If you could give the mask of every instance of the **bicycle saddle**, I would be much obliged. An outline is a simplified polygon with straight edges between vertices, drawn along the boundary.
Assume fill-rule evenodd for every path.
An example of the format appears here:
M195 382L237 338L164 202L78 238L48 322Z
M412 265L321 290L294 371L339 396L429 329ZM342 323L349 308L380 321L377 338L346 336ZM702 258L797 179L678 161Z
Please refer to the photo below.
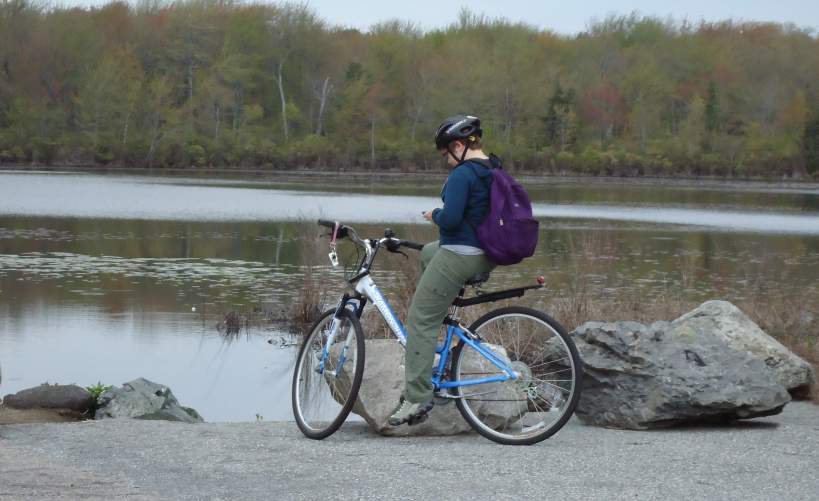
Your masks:
M473 276L469 278L465 281L464 285L475 286L482 284L487 281L490 277L490 272L486 272L484 273L480 273Z

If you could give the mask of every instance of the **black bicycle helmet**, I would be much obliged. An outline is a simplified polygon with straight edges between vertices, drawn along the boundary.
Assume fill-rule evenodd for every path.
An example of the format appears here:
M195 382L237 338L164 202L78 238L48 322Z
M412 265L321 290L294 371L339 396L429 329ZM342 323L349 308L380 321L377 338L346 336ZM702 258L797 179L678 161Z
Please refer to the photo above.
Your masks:
M475 141L482 136L482 130L480 126L480 119L474 116L466 115L455 115L445 119L438 128L435 134L435 142L437 149L448 149L448 145L453 141L458 140L464 140L470 143Z

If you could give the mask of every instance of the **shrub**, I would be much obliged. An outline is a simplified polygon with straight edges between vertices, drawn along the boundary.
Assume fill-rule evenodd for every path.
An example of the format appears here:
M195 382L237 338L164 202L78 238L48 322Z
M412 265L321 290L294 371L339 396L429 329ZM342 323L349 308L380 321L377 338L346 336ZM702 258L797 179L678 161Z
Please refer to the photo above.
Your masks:
M120 161L126 166L131 167L143 167L149 150L149 145L143 140L132 140L125 145L118 148Z
M603 155L595 146L589 146L583 150L576 162L576 168L582 173L589 174L593 174L597 172L601 165L603 160Z
M19 146L14 146L7 149L3 149L0 153L0 163L8 163L23 162L27 160L26 154L24 150Z
M244 156L252 165L260 166L271 165L279 161L282 155L276 144L269 140L265 139L261 139L247 144L244 149Z
M189 144L187 147L187 154L190 164L197 167L204 167L207 163L207 155L206 151L204 147L198 144Z
M95 163L100 164L106 165L114 161L115 157L115 153L111 146L104 144L100 144L96 149L93 156Z
M183 166L187 166L188 157L182 146L176 141L167 140L162 142L157 148L154 164L155 167L164 168L171 168Z
M338 153L334 143L326 137L311 134L299 140L289 143L287 149L287 163L292 166L296 167L311 166L321 166L331 164Z
M43 164L50 164L55 160L59 145L55 142L46 140L39 138L35 138L32 144L32 161Z
M556 154L553 159L556 169L560 171L563 170L574 170L577 160L573 152L567 151L561 151Z
M404 144L398 153L399 166L402 172L414 172L419 169L424 169L433 164L437 156L433 148L427 143L416 142Z

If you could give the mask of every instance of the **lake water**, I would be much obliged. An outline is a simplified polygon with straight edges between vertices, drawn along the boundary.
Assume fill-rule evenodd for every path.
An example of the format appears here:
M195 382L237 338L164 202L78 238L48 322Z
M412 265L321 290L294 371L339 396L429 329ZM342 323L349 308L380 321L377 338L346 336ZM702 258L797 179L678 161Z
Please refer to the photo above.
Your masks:
M310 175L287 175L234 179L0 171L0 363L4 372L0 395L45 382L118 384L140 376L169 385L183 404L197 408L208 421L290 419L289 391L293 354L286 333L263 326L250 327L242 337L229 344L215 327L227 311L250 312L257 306L283 317L301 282L301 221L332 217L354 225L364 236L379 236L387 226L418 239L431 239L435 234L419 213L436 206L443 175L389 177ZM815 292L819 283L819 186L780 187L759 184L622 182L566 179L524 179L543 227L537 255L523 264L497 270L487 289L531 282L537 274L545 275L554 295L583 272L603 297L629 292L649 297L673 292L694 300L743 298L751 289L782 285ZM394 274L400 256L379 257L377 279L388 291L395 287ZM593 269L577 269L577 252L594 250ZM324 267L329 283L339 284L339 273Z

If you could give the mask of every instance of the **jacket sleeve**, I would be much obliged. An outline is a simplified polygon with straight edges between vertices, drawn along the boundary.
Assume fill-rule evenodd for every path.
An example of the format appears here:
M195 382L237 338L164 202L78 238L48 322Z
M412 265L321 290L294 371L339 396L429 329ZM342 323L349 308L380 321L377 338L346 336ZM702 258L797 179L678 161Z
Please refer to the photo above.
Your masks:
M466 205L469 194L469 189L470 185L469 178L464 171L459 172L454 171L447 181L444 190L444 205L443 209L434 209L432 217L433 221L441 228L450 231L457 229L463 222Z

